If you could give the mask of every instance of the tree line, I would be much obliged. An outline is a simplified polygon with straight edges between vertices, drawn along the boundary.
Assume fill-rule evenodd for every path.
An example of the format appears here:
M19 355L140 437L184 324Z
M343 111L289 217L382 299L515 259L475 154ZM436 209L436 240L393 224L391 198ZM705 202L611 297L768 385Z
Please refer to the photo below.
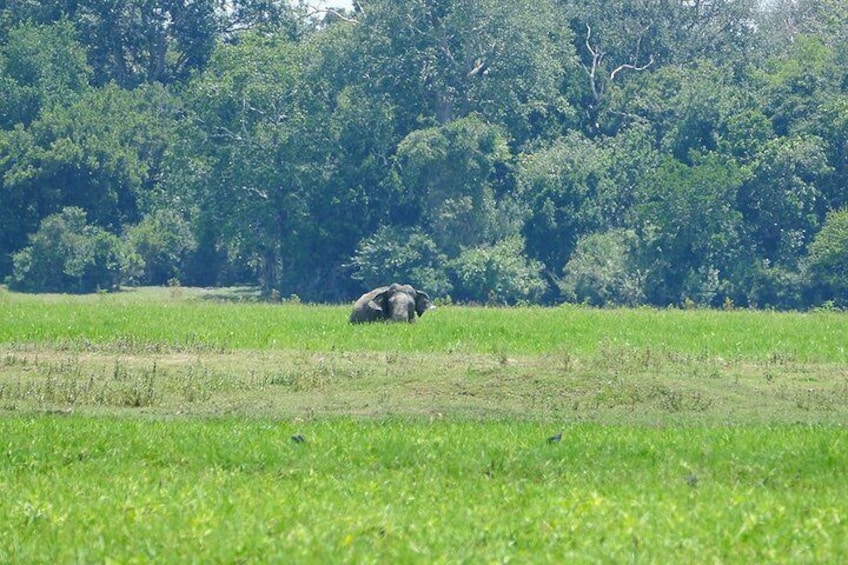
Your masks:
M369 287L401 280L443 299L494 304L581 302L597 305L681 305L798 308L845 305L848 299L848 19L841 0L410 0L356 0L348 11L274 0L8 0L0 4L0 279L20 290L86 292L129 284L260 285L265 294L314 301L348 301Z

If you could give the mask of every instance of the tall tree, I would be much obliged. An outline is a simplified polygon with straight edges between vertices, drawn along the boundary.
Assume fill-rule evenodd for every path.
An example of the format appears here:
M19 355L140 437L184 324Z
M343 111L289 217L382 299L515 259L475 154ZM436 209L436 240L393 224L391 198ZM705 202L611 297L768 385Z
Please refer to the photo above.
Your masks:
M738 68L749 64L756 31L753 18L756 13L757 0L625 0L602 0L591 2L568 0L561 5L574 33L575 43L585 74L581 97L573 100L581 110L581 119L585 132L602 132L606 125L600 120L610 92L616 85L623 84L641 71L649 71L671 65L686 66L704 58L722 67Z
M187 78L192 71L203 67L210 57L220 25L216 17L214 0L81 0L74 7L73 19L89 52L89 61L94 71L94 84L103 84L113 81L124 87L132 87L145 82L169 83Z
M518 176L520 192L528 203L530 213L524 228L529 253L535 258L542 261L550 271L558 274L567 262L580 236L598 229L602 221L595 203L609 181L610 155L603 147L579 133L573 132L550 146L525 156L521 161Z
M830 172L822 140L811 136L779 137L764 146L749 169L753 172L739 192L739 205L761 256L773 264L796 267L813 237L818 230L826 209L823 194L818 187Z
M312 126L312 116L326 115L326 111L310 111L308 89L301 81L304 63L295 45L251 34L236 45L223 46L217 51L207 72L194 83L188 97L198 136L191 159L195 166L194 187L203 206L204 221L213 223L219 234L218 244L228 249L231 257L254 267L266 293L278 288L281 272L298 242L298 234L306 228L308 206L307 195L314 171L309 168L313 136L322 133Z
M701 304L714 304L731 291L729 286L737 275L736 271L751 256L744 245L740 213L735 208L737 194L745 178L745 172L736 163L716 154L708 154L690 165L668 158L655 170L645 175L640 184L639 202L635 219L638 232L642 240L640 266L646 274L645 295L651 303L659 305L678 304L687 298Z
M816 236L809 248L809 253L805 262L808 283L814 294L814 298L818 300L831 300L842 306L848 305L848 209L841 209L830 212L827 216L822 229Z
M617 124L647 124L653 131L658 149L674 156L677 160L689 162L691 157L714 151L727 153L744 162L749 162L764 144L775 135L772 126L762 107L762 98L745 83L739 84L731 73L707 60L700 60L686 66L669 66L640 75L615 92L610 98L608 120Z
M531 2L504 2L496 0L459 0L455 2L414 1L401 3L377 0L366 4L351 34L357 49L348 55L347 66L351 76L364 81L371 90L390 96L398 110L402 126L409 133L423 120L425 125L439 125L476 113L486 120L506 125L513 141L520 144L552 124L568 120L572 112L560 90L567 66L573 58L570 33L557 19L557 13L551 0L535 0Z
M829 207L837 209L847 201L845 187L848 183L848 144L844 127L848 120L848 94L845 87L848 82L848 72L841 63L848 51L848 41L842 48L827 45L820 36L798 35L792 45L783 56L772 59L762 68L763 84L760 94L765 112L770 119L776 132L789 140L814 139L828 160L808 182L812 182ZM818 208L818 220L824 220L824 208Z
M763 37L772 54L781 55L791 48L799 36L812 36L820 38L824 43L832 47L844 43L848 34L848 15L842 0L771 0L762 4L757 20L758 25L763 31Z

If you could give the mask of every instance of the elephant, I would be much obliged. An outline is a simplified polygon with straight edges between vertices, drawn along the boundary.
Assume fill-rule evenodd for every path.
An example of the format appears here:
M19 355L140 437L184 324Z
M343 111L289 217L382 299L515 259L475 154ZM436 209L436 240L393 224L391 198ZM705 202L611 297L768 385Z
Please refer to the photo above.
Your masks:
M413 322L427 311L435 307L427 293L416 289L410 285L395 283L389 286L380 287L362 295L355 303L350 319L350 323L361 323L387 320L392 321Z

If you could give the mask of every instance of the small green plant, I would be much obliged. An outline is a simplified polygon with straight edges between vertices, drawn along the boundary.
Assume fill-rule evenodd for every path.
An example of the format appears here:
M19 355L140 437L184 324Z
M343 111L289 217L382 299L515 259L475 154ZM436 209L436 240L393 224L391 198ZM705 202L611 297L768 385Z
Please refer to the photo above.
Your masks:
M171 277L167 282L170 293L171 298L177 299L182 297L182 286L180 280L175 277Z

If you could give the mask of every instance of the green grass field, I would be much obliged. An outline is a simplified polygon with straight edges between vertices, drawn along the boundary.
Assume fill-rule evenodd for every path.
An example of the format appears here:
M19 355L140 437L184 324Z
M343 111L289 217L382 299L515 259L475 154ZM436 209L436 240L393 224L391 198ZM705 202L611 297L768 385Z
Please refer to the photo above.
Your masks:
M848 363L845 352L848 316L837 312L791 313L692 310L597 310L577 307L498 309L445 306L410 325L348 325L348 307L258 303L246 290L142 289L115 294L82 296L0 294L0 561L27 563L507 562L790 563L842 562L848 555L848 496L843 495L848 463ZM546 440L562 430L562 441Z

